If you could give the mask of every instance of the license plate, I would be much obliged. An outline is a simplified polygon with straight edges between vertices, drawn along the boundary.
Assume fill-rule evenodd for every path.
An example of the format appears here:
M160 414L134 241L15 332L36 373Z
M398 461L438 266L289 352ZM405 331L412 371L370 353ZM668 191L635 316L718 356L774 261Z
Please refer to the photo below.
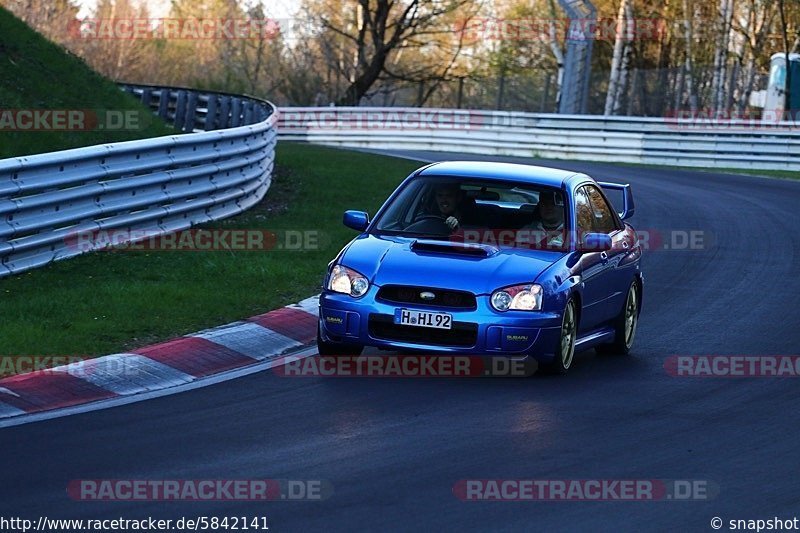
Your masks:
M394 324L443 329L452 329L452 315L445 313L412 310L406 309L396 309L394 316Z

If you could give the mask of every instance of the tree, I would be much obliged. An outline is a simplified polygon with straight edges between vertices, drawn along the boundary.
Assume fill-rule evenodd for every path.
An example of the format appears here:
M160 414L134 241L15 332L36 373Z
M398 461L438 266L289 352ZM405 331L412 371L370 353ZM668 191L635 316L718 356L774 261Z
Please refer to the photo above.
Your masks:
M614 115L618 114L621 106L622 96L626 90L630 51L627 33L625 29L629 23L634 23L631 0L621 0L617 19L615 41L609 84L605 106L605 115Z
M74 25L79 9L73 0L0 0L0 5L4 6L16 16L53 41L62 42L66 37Z
M736 109L738 113L743 113L748 103L758 69L758 61L765 48L768 32L776 13L774 1L769 0L749 0L745 12L734 18L734 31L739 34L740 45L737 51L737 70L743 73L740 84L736 87L735 96Z
M696 89L693 65L695 32L694 34L694 22L695 12L693 0L682 0L683 16L683 26L684 56L680 71L682 76L676 92L675 109L677 112L681 107L683 98L682 95L684 85L687 90L689 107L692 114L696 113L698 106L698 99Z
M131 38L122 38L122 35L116 35L111 38L93 35L98 29L83 37L74 32L71 39L66 43L71 49L83 57L93 68L111 79L128 81L135 76L148 60L148 51L144 40ZM137 6L130 0L100 0L97 5L88 24L94 24L96 28L105 27L120 28L114 22L120 20L132 21L137 19L145 21L149 19L149 13L145 4Z
M453 25L461 12L475 3L471 0L348 0L321 2L306 0L305 13L309 19L313 38L317 40L322 57L327 65L345 85L336 99L339 105L357 105L380 78L417 82L441 79L446 76L460 52L459 39L453 31ZM418 62L402 61L411 54L424 61ZM445 45L437 47L434 43Z
M555 0L549 0L549 12L553 23L549 24L549 41L550 49L556 62L557 68L557 76L556 80L557 85L556 108L558 107L560 100L562 87L564 76L564 71L565 61L563 49L559 42L556 32L556 25L554 22L557 18L557 13Z
M711 88L712 96L712 105L715 113L721 113L725 107L725 86L730 32L734 8L734 0L720 0L719 7L719 12L717 22L719 28L715 45L713 75L713 79Z
M784 0L778 0L782 38L784 47L786 71L786 76L784 94L785 101L784 106L784 110L791 113L793 111L791 108L791 75L792 71L790 59L790 52L788 36L788 32L785 9Z

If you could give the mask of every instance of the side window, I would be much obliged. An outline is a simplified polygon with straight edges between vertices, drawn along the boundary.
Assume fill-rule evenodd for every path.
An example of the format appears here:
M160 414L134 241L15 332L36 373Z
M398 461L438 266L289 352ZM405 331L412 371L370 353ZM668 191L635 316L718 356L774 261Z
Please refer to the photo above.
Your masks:
M593 232L593 214L586 191L586 187L581 187L576 192L575 198L577 226L579 235L583 235L587 233Z
M610 207L600 192L596 187L590 185L585 187L589 200L593 216L593 231L600 233L610 233L618 229Z

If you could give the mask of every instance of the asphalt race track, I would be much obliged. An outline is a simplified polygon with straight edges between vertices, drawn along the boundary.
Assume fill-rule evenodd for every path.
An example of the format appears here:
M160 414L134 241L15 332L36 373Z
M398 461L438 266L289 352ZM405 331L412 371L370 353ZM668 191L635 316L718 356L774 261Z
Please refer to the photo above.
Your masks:
M646 256L644 306L633 357L624 358L579 354L569 376L522 379L361 379L285 378L266 372L188 392L121 407L0 430L0 447L3 453L0 515L60 518L266 516L271 531L352 530L641 530L711 531L710 518L734 519L789 518L800 514L798 474L800 442L800 378L673 378L663 366L672 355L800 355L800 322L796 309L800 286L799 182L741 176L566 162L558 166L588 172L595 178L632 182L638 209L631 222L639 229L659 233L704 231L705 245L699 250L651 250ZM75 502L65 492L70 479L324 479L333 484L334 496L320 502ZM719 485L719 495L707 501L461 502L451 491L458 480L489 478L582 479L705 479ZM456 154L421 154L429 158L458 159Z

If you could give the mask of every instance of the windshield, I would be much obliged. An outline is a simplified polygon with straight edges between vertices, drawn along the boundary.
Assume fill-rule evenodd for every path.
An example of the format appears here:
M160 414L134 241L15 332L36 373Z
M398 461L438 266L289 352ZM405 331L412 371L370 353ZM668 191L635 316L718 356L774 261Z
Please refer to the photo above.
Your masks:
M410 181L391 202L376 221L373 233L505 246L523 246L562 249L566 243L565 234L566 213L562 190L523 183L446 177L418 177Z

